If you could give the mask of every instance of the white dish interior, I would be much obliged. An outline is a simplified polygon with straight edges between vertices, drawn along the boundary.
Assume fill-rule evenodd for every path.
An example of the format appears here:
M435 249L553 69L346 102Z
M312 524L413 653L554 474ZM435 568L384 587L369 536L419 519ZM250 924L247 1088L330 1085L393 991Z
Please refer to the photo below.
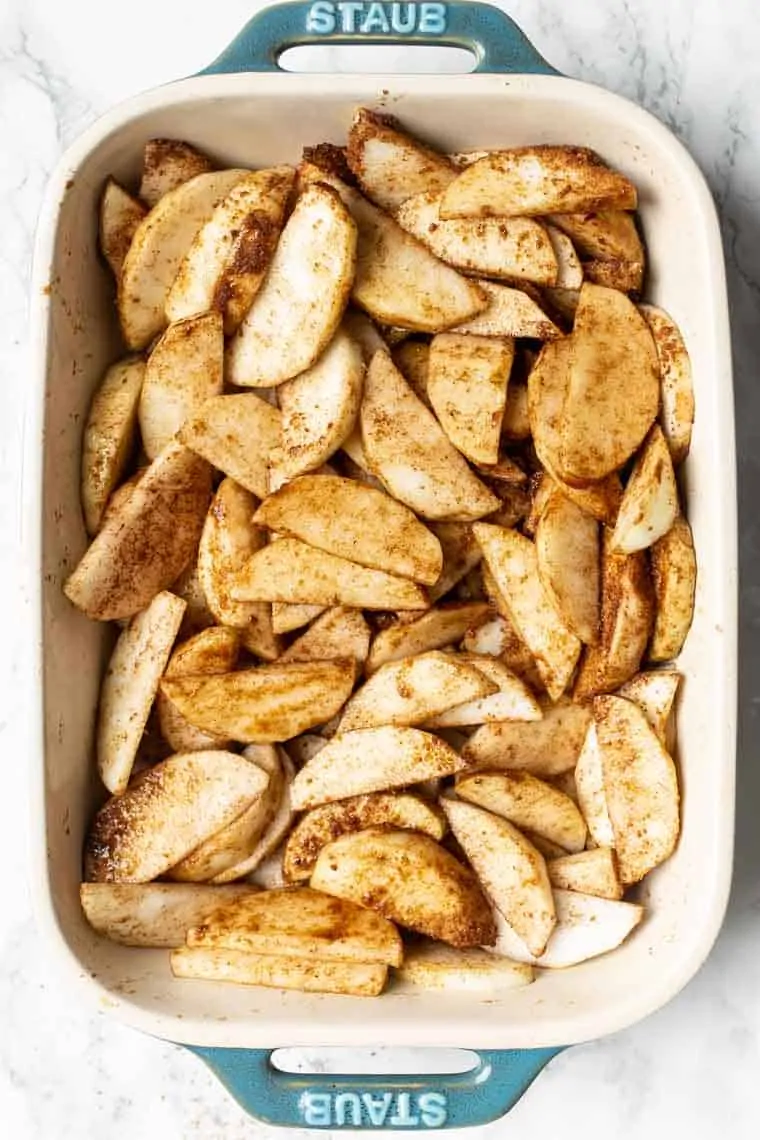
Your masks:
M624 1027L662 1005L690 979L709 951L722 920L729 887L732 849L735 749L736 621L735 489L731 373L722 253L714 208L702 176L678 142L654 118L618 97L588 85L553 77L455 76L405 78L244 75L186 80L139 97L103 118L69 151L51 185L39 232L32 323L36 344L35 391L30 398L27 492L32 543L42 512L40 681L44 699L33 795L33 873L44 936L101 1006L148 1032L178 1041L229 1046L405 1044L511 1048L569 1044ZM648 299L667 308L682 328L693 362L697 413L692 452L681 474L700 564L695 621L679 666L685 676L677 713L684 828L677 852L641 889L649 917L619 951L568 971L544 973L529 987L489 999L408 993L396 988L378 1000L317 996L173 980L165 952L123 949L97 937L83 919L78 900L83 834L100 793L92 760L92 734L99 682L112 635L73 610L60 588L86 542L79 507L79 443L90 396L106 365L121 353L110 277L96 253L96 205L106 175L135 183L143 142L151 136L185 137L224 164L259 166L297 160L303 144L342 142L356 104L383 106L445 150L567 141L593 147L637 183L650 258Z

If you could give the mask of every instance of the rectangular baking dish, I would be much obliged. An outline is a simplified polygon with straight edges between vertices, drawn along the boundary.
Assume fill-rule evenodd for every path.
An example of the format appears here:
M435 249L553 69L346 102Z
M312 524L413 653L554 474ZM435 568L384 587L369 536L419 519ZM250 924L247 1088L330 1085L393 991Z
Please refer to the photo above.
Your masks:
M211 71L135 97L104 116L68 150L51 181L38 230L31 323L33 342L25 476L27 540L40 571L37 590L39 722L32 726L33 811L32 874L42 933L55 956L92 1002L150 1034L193 1045L245 1048L303 1045L450 1045L496 1049L547 1048L591 1039L631 1024L666 1003L698 970L719 931L730 885L733 831L736 675L736 505L731 363L723 257L714 204L700 171L678 141L651 115L615 94L554 74L501 13L484 5L427 5L443 11L442 22L406 35L412 41L468 44L486 67L510 67L523 73L433 76L300 75L275 71L277 49L320 36L319 15L335 5L290 4L258 16ZM86 545L79 504L80 439L90 396L106 365L122 352L112 301L112 285L96 249L96 206L106 175L134 184L144 141L156 135L188 139L224 165L259 166L297 160L303 144L343 140L357 104L386 108L445 150L565 142L592 147L637 184L650 259L648 299L668 309L682 328L693 364L697 414L691 453L683 469L684 491L698 555L699 575L695 620L678 668L685 674L678 712L678 754L683 794L683 829L678 851L641 889L649 917L619 951L571 970L543 973L534 985L487 1000L396 991L376 1001L184 982L171 978L167 953L132 950L103 941L87 925L78 906L82 841L97 795L92 758L93 721L109 635L72 608L60 587ZM357 42L362 30L347 35L321 20L323 39ZM364 39L395 43L400 36L368 31Z

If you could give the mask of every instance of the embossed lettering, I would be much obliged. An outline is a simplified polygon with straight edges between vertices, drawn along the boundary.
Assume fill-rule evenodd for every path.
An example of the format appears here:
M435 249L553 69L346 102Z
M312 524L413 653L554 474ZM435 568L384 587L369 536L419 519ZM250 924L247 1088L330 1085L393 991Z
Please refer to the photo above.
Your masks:
M302 1117L305 1124L312 1127L323 1127L332 1125L332 1099L330 1093L304 1092L300 1098L299 1104Z
M394 1096L391 1092L377 1093L363 1092L359 1093L347 1092L337 1094L326 1092L305 1091L299 1099L299 1111L305 1126L321 1128L334 1126L360 1128L364 1122L364 1113L371 1127L382 1128L387 1124L397 1128L442 1128L448 1120L447 1096L441 1092L425 1092L416 1097L407 1092L400 1092Z
M309 33L318 34L332 34L335 30L336 25L334 5L330 0L317 0L311 6L307 14L306 29Z
M393 1096L390 1092L379 1094L365 1093L361 1093L361 1099L371 1124L376 1127L381 1127L384 1125L392 1105Z
M409 1093L405 1092L400 1092L397 1097L397 1101L396 1112L391 1118L390 1122L393 1127L417 1127L420 1122L420 1117L411 1113L411 1098Z
M439 35L445 32L447 23L446 7L445 3L434 3L422 2L420 6L418 29L421 33Z
M416 31L433 36L442 35L447 29L447 4L439 2L395 2L391 4L376 1L368 4L355 0L316 0L309 8L306 18L306 31L313 34L330 36L338 31L348 34L391 34L409 35Z
M341 16L341 31L348 33L353 33L359 30L356 26L356 18L363 10L364 4L355 0L343 0L338 6Z
M421 1115L422 1123L428 1128L440 1128L444 1126L448 1117L446 1094L438 1092L430 1092L419 1095L418 1104Z
M381 32L387 34L390 32L390 25L383 4L379 2L374 2L369 5L367 13L362 22L360 29L363 34L367 34L373 32Z
M344 1127L349 1123L355 1127L360 1126L362 1121L361 1101L357 1093L342 1093L335 1096L335 1123L340 1127Z
M391 6L391 26L394 32L401 34L407 34L411 33L415 30L417 14L415 3L393 3Z

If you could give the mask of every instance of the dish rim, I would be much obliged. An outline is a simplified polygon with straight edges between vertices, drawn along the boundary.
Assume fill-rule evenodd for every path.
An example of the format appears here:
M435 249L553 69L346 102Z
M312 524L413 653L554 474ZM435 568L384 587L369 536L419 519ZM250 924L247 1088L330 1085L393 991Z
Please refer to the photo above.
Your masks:
M369 100L378 90L436 97L436 89L451 95L452 83L466 83L469 96L505 87L538 96L561 87L572 91L573 99L621 109L647 133L672 150L701 200L715 295L721 303L714 313L716 358L725 360L726 389L722 403L732 406L722 426L730 429L721 442L726 464L721 476L729 507L722 521L723 581L730 594L724 600L730 621L723 631L724 703L730 714L722 733L731 758L725 805L721 805L723 859L715 869L710 905L691 945L670 973L653 980L644 1002L632 986L605 1017L578 1011L570 1022L567 1014L543 1022L540 1039L509 1041L509 1047L564 1044L601 1036L635 1023L670 1001L701 967L717 938L724 916L731 884L736 752L737 630L737 502L730 338L722 243L713 201L702 172L680 142L653 115L622 97L589 83L559 76L447 75L307 75L284 73L206 75L181 80L134 96L105 113L66 149L50 178L40 214L34 252L30 314L31 367L32 374L24 420L23 545L34 567L42 567L44 416L50 346L50 283L60 205L85 158L109 135L142 114L196 100L257 93L318 95L328 83L331 93L364 87ZM127 1024L170 1040L209 1045L305 1045L323 1043L331 1032L328 1017L312 1026L300 1024L292 1014L265 1025L264 1042L249 1018L238 1023L186 1018L150 1010L113 991L84 968L63 933L57 917L47 861L45 727L45 699L43 665L43 596L40 576L27 583L27 601L35 631L31 683L34 699L30 724L30 805L32 820L29 831L31 890L38 925L55 958L92 1004L113 1013ZM452 1015L458 1046L504 1047L504 1027L478 1021L478 1005L474 1002ZM414 1044L440 1044L440 1025L430 1021L423 1033L417 1025ZM342 1024L339 1044L367 1043L367 1033L358 1026L354 1037ZM392 1042L409 1044L410 1026L402 1027Z

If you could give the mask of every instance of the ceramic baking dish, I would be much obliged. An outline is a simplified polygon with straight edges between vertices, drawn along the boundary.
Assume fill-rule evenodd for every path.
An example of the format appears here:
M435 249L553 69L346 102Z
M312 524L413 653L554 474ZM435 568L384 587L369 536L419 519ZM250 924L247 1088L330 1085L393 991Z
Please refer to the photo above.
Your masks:
M26 464L28 539L40 566L38 668L40 705L33 750L33 875L42 932L56 957L94 1002L133 1027L198 1048L252 1111L277 1123L401 1127L456 1125L489 1119L505 1109L556 1049L626 1027L666 1003L696 973L721 925L730 882L735 767L736 597L735 484L732 382L723 259L715 208L704 179L680 143L652 116L619 96L555 74L502 12L482 4L365 4L346 32L341 5L297 3L263 11L208 71L136 97L103 117L69 149L51 181L39 226L32 317L34 356ZM669 309L682 328L693 361L697 414L692 451L684 469L684 490L700 563L695 621L679 666L685 676L678 714L684 828L677 852L641 889L649 917L621 950L568 971L544 972L534 985L489 1000L396 991L375 1001L213 985L171 979L167 953L125 949L98 938L82 917L78 900L83 836L97 796L92 759L93 719L109 635L72 608L60 586L86 546L78 499L81 428L91 394L106 365L121 353L110 282L96 250L96 205L107 174L134 183L144 141L153 135L185 138L228 165L259 166L298 159L302 144L342 140L357 104L390 108L409 127L448 150L565 141L594 148L637 183L650 258L649 299ZM451 1045L486 1050L476 1071L447 1078L332 1078L327 1092L312 1078L284 1077L269 1066L263 1050L281 1045ZM474 74L435 76L298 75L278 71L277 55L284 46L321 40L332 42L413 42L464 45L476 52L478 68ZM391 1114L366 1107L372 1091L395 1094Z

